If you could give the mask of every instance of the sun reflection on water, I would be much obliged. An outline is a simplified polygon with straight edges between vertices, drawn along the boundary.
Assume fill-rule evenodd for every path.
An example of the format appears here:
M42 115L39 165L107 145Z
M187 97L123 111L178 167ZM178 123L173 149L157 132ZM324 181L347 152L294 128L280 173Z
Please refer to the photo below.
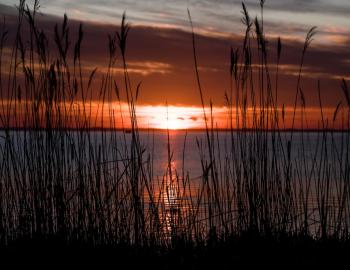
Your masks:
M167 234L170 235L174 234L178 228L177 224L178 225L180 221L182 209L181 204L180 191L179 178L177 174L177 163L173 160L168 165L164 188L162 192L162 198L164 205L164 211L163 215L164 224L164 228Z

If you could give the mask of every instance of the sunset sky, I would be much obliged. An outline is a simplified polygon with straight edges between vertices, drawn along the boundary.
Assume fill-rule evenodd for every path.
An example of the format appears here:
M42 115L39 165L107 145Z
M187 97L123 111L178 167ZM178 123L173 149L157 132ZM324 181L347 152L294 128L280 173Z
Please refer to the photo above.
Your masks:
M148 125L158 128L165 127L160 122L165 120L157 120L158 115L165 115L164 106L166 102L171 106L169 111L174 120L168 126L174 128L198 128L203 126L198 120L201 113L199 96L196 84L192 52L192 45L187 10L191 11L196 34L199 71L203 87L204 96L206 107L211 100L218 117L224 118L225 92L230 88L229 62L230 48L241 48L244 27L241 22L241 1L231 0L216 0L194 1L187 0L165 1L158 0L142 1L131 0L115 1L111 0L91 1L46 0L40 2L40 26L51 34L55 24L61 22L64 12L69 16L72 38L75 39L79 23L83 22L84 36L82 51L83 67L87 74L97 67L97 75L101 75L107 67L107 34L117 31L123 11L126 11L127 19L131 26L127 50L127 59L133 85L143 81L138 101L141 116L154 115L142 122L144 126ZM318 117L315 111L318 106L317 82L320 78L323 104L329 112L333 112L339 101L344 99L340 86L342 78L350 79L350 18L350 0L335 0L331 1L321 0L266 0L264 12L264 29L267 38L271 69L275 68L277 37L281 37L283 45L280 68L279 89L279 107L283 104L288 108L293 105L297 80L298 69L305 35L312 26L317 26L317 33L305 59L304 70L301 86L305 95L306 106L313 114L311 121L317 122ZM16 25L14 5L18 2L11 0L0 0L0 15L5 17L10 41ZM245 1L252 18L260 15L259 1L254 0ZM9 44L7 51L5 47L3 60L5 64L11 52ZM120 66L115 69L121 80L122 71ZM223 127L228 123L221 121L219 126ZM98 101L97 90L94 99Z

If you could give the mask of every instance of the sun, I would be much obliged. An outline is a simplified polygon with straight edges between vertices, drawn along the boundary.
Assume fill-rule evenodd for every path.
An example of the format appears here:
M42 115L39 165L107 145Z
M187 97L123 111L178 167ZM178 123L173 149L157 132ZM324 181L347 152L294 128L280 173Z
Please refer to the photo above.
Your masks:
M186 122L185 114L184 110L181 110L181 108L173 107L156 107L155 110L156 112L154 116L154 121L156 128L173 130L186 129L190 127L190 126L187 120Z
M196 128L201 124L197 121L198 115L200 112L198 109L189 107L171 106L145 106L142 108L138 108L139 116L143 116L143 123L147 124L149 127L157 129L163 129L176 130Z
M171 119L167 119L166 123L163 123L162 126L168 129L173 130L184 129L186 125L183 122L185 121L181 118L173 118Z

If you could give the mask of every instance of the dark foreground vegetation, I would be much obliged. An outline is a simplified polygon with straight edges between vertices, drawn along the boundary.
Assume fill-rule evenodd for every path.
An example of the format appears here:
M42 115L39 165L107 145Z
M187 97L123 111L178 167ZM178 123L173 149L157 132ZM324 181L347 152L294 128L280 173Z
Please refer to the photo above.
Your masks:
M172 246L166 247L147 246L139 247L128 244L119 244L95 246L84 243L72 243L68 244L52 239L45 239L16 242L6 247L1 249L2 262L9 262L13 265L21 264L47 267L47 262L54 263L55 267L77 266L82 267L86 266L104 269L108 267L118 268L175 269L242 269L252 267L267 267L271 269L303 269L309 267L313 270L317 267L335 269L341 269L348 264L349 243L329 240L325 241L317 241L303 237L287 237L279 240L267 239L248 233L242 236L221 240L217 239L215 244L210 244L206 241L201 243L189 243L179 242Z
M344 261L349 250L350 209L349 186L349 162L350 152L349 115L350 101L346 80L341 81L346 101L334 109L333 119L325 119L320 95L320 127L316 140L311 142L307 132L282 132L286 125L284 106L278 106L278 74L280 57L283 47L279 38L276 47L277 61L272 78L262 20L258 18L252 20L243 4L243 22L246 27L242 48L232 49L230 70L231 88L226 97L227 107L230 112L229 144L224 153L220 151L217 133L210 110L206 112L196 56L196 39L193 31L193 50L195 73L206 126L205 140L197 142L203 170L199 188L194 190L188 172L174 170L171 166L173 149L168 141L168 167L162 178L153 175L153 152L142 145L138 126L136 103L140 86L131 87L126 57L129 28L124 16L119 30L108 38L109 58L107 71L100 76L100 89L91 89L98 72L91 70L87 77L82 64L80 47L83 41L83 26L79 28L77 37L71 38L67 16L53 31L53 39L42 32L36 22L39 3L30 8L21 0L18 7L18 26L9 62L2 62L7 36L5 23L1 29L0 60L1 88L0 123L2 128L0 147L0 242L2 255L14 251L29 254L63 254L80 258L85 264L97 258L105 258L100 263L113 262L119 265L162 267L172 269L179 267L192 268L227 268L264 264L292 268L305 264L314 265L335 264ZM300 70L297 78L294 108L289 128L293 131L298 122L298 130L307 129L307 118L302 83L304 58L315 32L313 27L308 33L301 51ZM125 123L129 133L110 132L119 116L114 114L112 102L120 102L120 92L125 92L131 123ZM94 115L91 108L92 91L99 91L101 100L98 110L103 113ZM115 65L119 60L123 66L124 80L120 82L115 79ZM90 132L95 127L101 128L100 132ZM341 115L341 126L335 125ZM262 15L264 1L260 1Z

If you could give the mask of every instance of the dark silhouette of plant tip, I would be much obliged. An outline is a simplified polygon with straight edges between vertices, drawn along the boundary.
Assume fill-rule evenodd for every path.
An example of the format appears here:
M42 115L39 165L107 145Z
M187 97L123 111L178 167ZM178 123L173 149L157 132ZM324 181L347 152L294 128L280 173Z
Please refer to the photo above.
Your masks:
M129 23L125 23L126 18L126 14L124 11L122 18L122 20L120 28L120 32L118 33L117 34L119 46L121 50L121 52L123 56L125 55L126 45L127 36L130 29L130 28L128 24Z

